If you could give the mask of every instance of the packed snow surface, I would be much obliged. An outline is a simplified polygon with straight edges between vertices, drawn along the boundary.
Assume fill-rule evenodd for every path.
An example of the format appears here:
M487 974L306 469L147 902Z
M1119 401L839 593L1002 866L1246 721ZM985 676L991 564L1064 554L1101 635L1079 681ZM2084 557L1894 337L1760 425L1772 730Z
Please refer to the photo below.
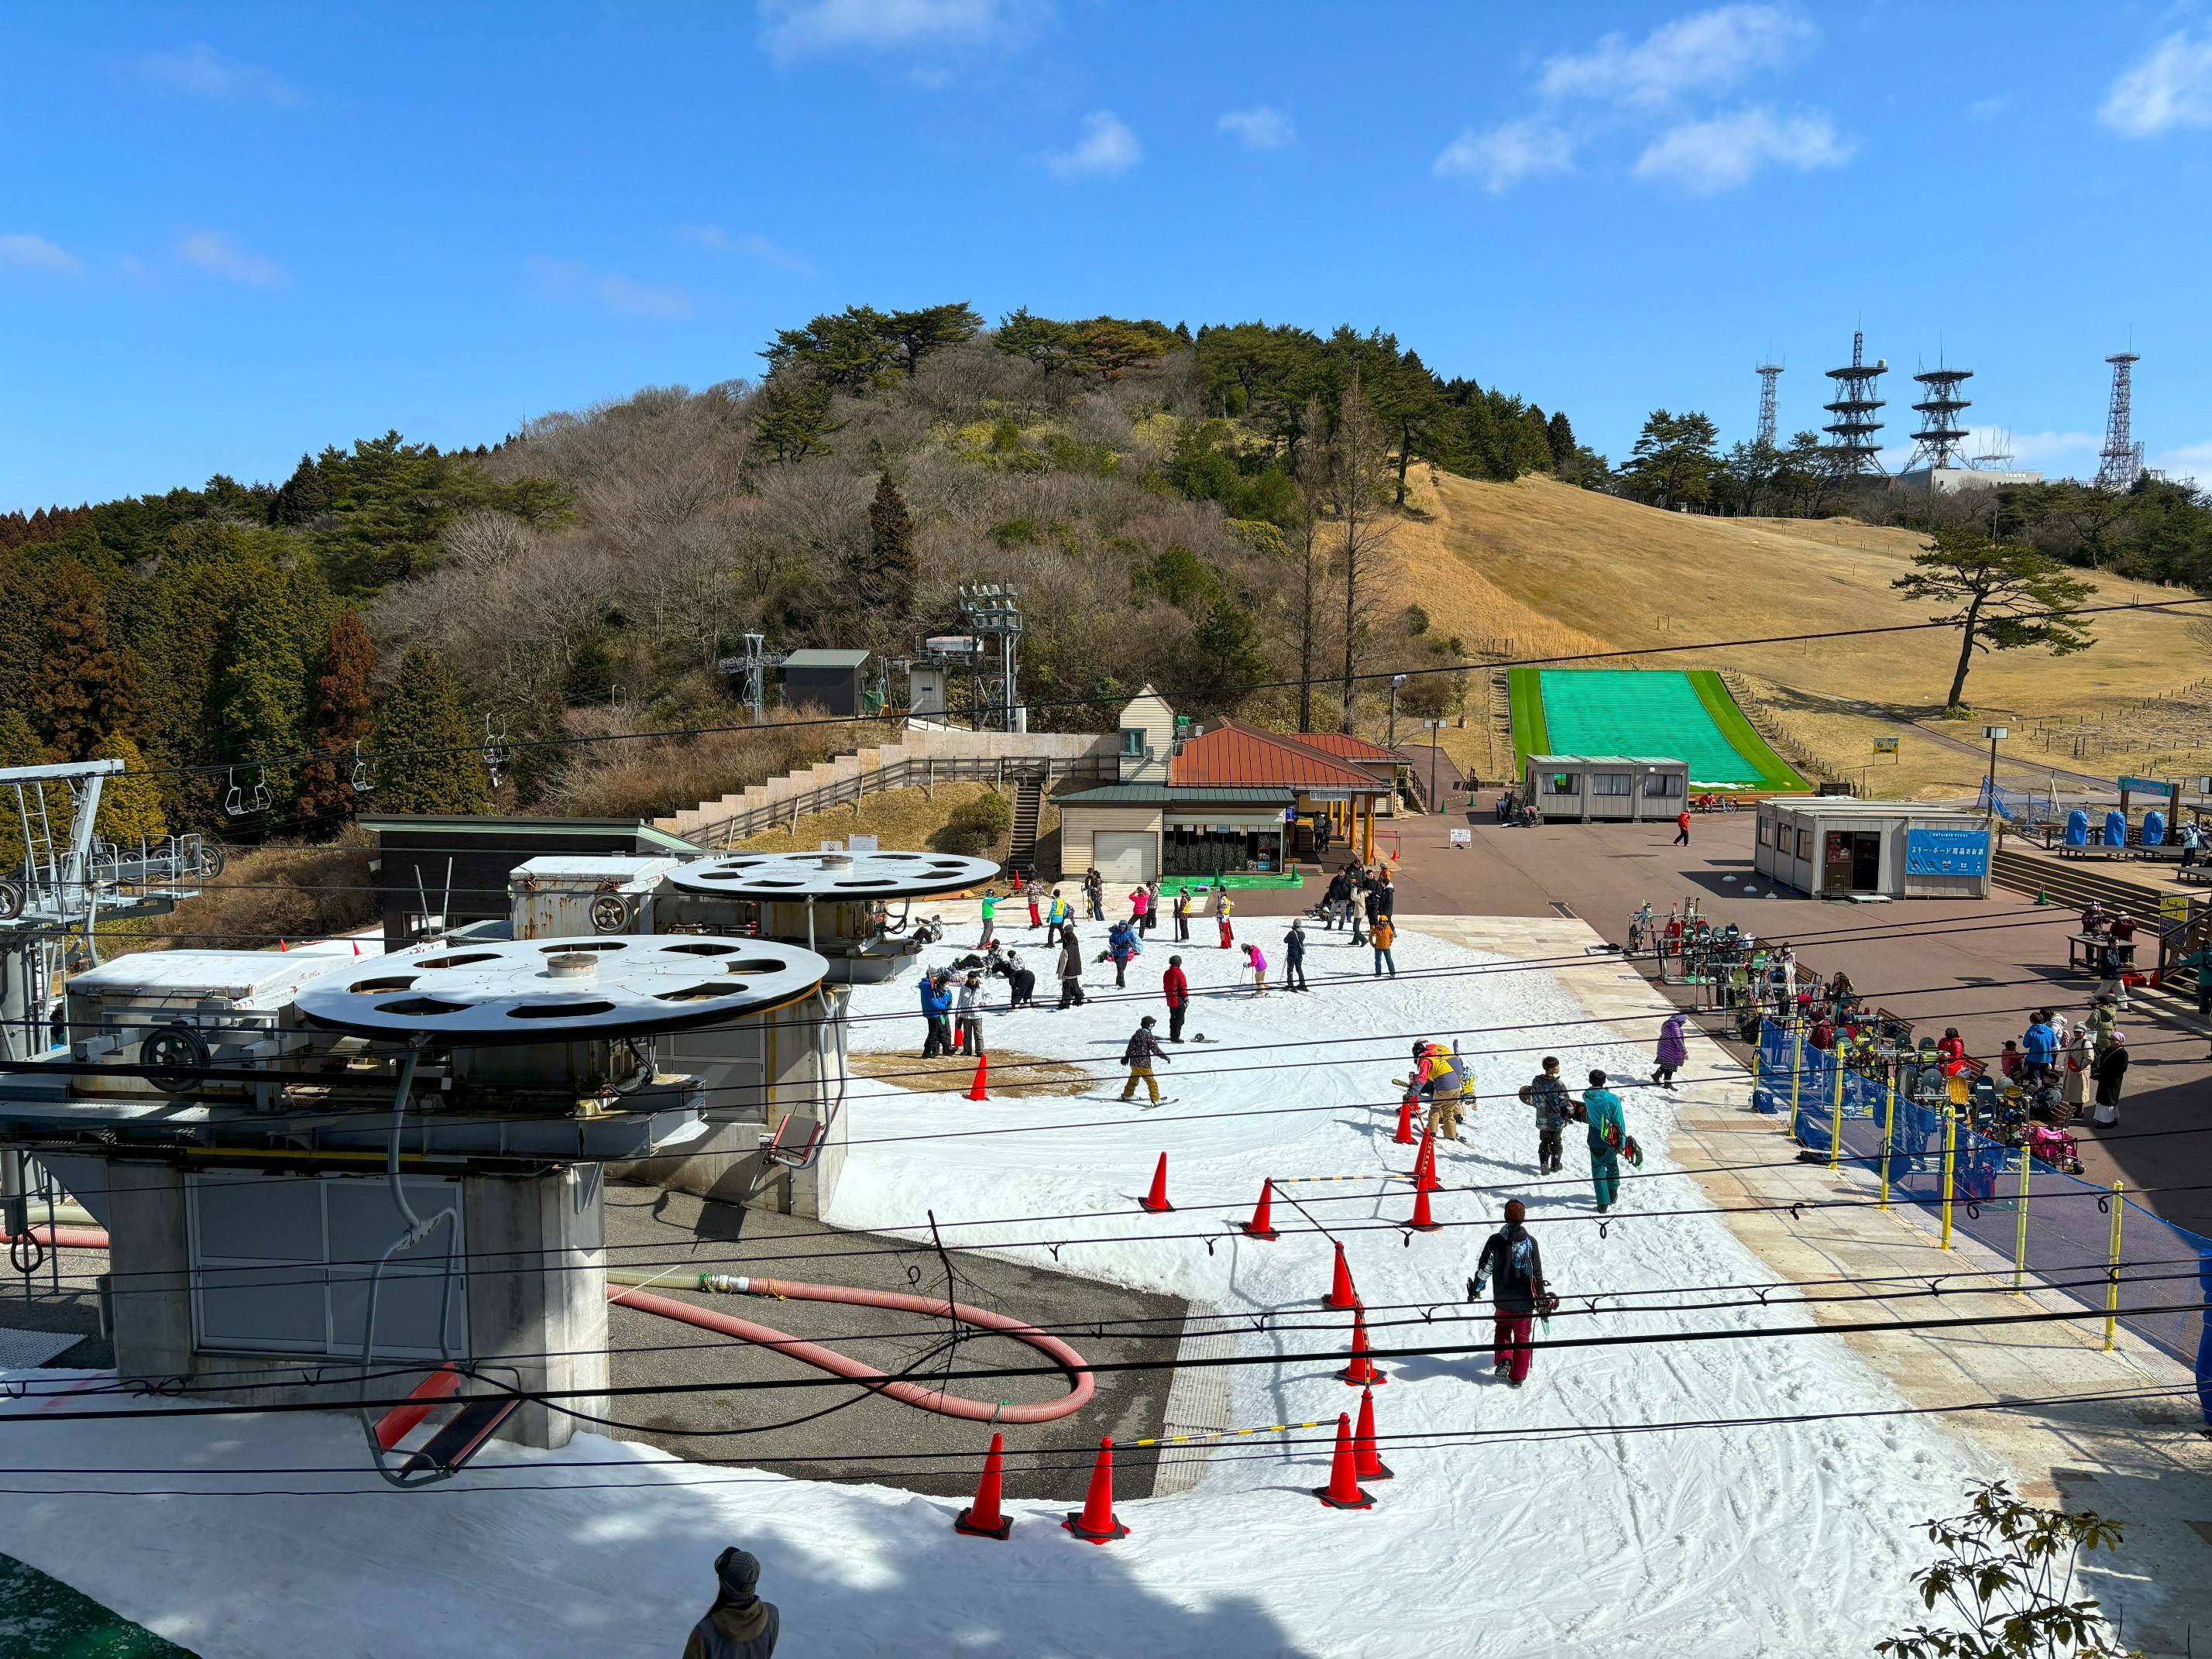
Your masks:
M1637 1425L1897 1407L1902 1400L1837 1337L1818 1336L1540 1352L1528 1386L1510 1390L1480 1352L1388 1360L1376 1401L1391 1480L1366 1512L1323 1508L1328 1447L1315 1432L1228 1441L1194 1492L1119 1506L1131 1537L1097 1548L1060 1529L1066 1504L1016 1503L1007 1543L956 1535L957 1502L678 1462L647 1448L586 1435L550 1455L496 1445L459 1480L421 1494L388 1494L365 1469L357 1426L319 1413L189 1422L149 1406L142 1421L40 1425L68 1399L12 1402L0 1547L205 1656L576 1654L673 1656L711 1598L713 1555L733 1540L757 1553L791 1654L1047 1656L1851 1655L1913 1618L1908 1577L1928 1549L1914 1522L1954 1506L1975 1464L1937 1425L1911 1417L1620 1433ZM990 1015L994 1046L1093 1065L1103 1095L1119 1093L1121 1047L1155 994L1169 950L1180 947L1200 1000L1162 1080L1172 1101L1155 1111L1095 1097L968 1100L859 1082L850 1109L851 1153L830 1218L844 1226L922 1235L933 1210L948 1241L1170 1292L1249 1317L1237 1352L1259 1358L1343 1346L1344 1319L1316 1320L1332 1255L1286 1195L1341 1234L1380 1348L1480 1343L1489 1324L1462 1306L1464 1279L1506 1196L1523 1195L1564 1310L1557 1337L1800 1322L1793 1310L1681 1311L1673 1291L1775 1278L1710 1213L1696 1182L1668 1172L1669 1099L1645 1087L1623 1091L1647 1164L1600 1235L1577 1127L1568 1130L1566 1178L1537 1183L1530 1115L1510 1097L1545 1053L1641 1079L1649 1042L1590 1023L1556 975L1405 930L1391 981L1339 934L1314 934L1310 994L1237 992L1242 955L1217 949L1208 921L1186 947L1152 941L1115 1000L1109 969L1088 969L1089 1007L1055 1012L1048 973L1036 1011ZM1389 1140L1412 1037L1455 1033L1486 1100L1440 1159L1439 1232L1407 1235L1409 1150ZM1336 1360L1243 1364L1230 1372L1232 1425L1327 1420L1358 1405ZM855 1048L914 1051L921 1028L913 977L856 994ZM1236 1231L1266 1177L1358 1176L1279 1188L1273 1244ZM1164 1151L1176 1212L1155 1218L1134 1209ZM1282 921L1249 919L1238 931L1261 939L1279 981ZM19 1373L46 1391L104 1379ZM1079 1415L1050 1443L1096 1442ZM160 1496L64 1495L73 1485Z

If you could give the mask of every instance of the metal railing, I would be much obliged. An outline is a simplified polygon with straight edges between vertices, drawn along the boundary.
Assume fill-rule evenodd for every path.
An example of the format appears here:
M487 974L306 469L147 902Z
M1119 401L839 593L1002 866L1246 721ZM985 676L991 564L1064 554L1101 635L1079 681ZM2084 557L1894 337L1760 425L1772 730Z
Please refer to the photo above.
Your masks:
M1111 756L1088 755L1073 757L914 757L795 793L783 799L738 811L693 829L690 837L696 844L725 851L741 841L776 830L795 828L799 818L842 805L856 805L867 795L903 787L930 787L939 782L988 781L996 785L1027 779L1046 783L1073 778L1105 783L1118 775L1118 758Z

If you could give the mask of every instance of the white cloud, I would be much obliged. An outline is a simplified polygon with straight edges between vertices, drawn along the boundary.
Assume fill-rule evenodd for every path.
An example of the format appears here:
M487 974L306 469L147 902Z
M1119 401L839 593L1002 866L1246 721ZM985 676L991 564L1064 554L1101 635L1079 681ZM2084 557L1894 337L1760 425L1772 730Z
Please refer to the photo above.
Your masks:
M1989 119L2004 112L2010 107L2011 100L2009 95L1994 95L1976 100L1969 106L1967 112L1970 117L1978 119Z
M1636 46L1620 33L1607 34L1588 55L1556 57L1547 63L1538 89L1547 98L1583 97L1629 106L1661 107L1692 92L1724 92L1755 70L1781 66L1818 36L1814 26L1784 9L1769 5L1731 5L1665 23Z
M185 263L208 274L253 287L274 288L289 281L289 273L274 261L241 248L231 237L216 231L198 231L185 234L178 244L178 254Z
M775 265L803 275L812 275L815 268L806 260L754 233L735 234L715 223L692 223L677 226L674 234L682 240L719 252L736 252L764 264Z
M1839 137L1826 115L1815 112L1785 118L1761 106L1708 118L1682 122L1663 132L1646 148L1632 169L1638 179L1671 183L1693 195L1711 195L1741 185L1769 162L1805 170L1840 166L1849 160L1856 146Z
M2176 33L2160 42L2148 56L2120 75L2113 82L2098 115L2103 124L2129 138L2149 137L2175 127L2212 126L2212 40L2193 42L2186 33Z
M0 268L67 274L81 270L81 262L61 247L36 234L20 233L0 235Z
M137 69L143 78L185 95L222 101L259 100L277 107L298 107L306 101L295 88L268 70L228 58L205 44L195 44L179 51L153 54L138 61Z
M618 275L598 271L584 265L535 255L525 262L527 273L548 293L559 298L590 297L617 315L647 317L665 321L683 321L691 317L695 309L690 296L679 288L641 284Z
M1437 155L1432 168L1437 177L1477 177L1492 193L1501 193L1529 175L1571 172L1575 142L1566 131L1545 119L1533 118L1508 122L1486 133L1469 128Z
M2204 441L2166 451L2148 457L2147 465L2174 479L2197 482L2212 480L2212 441Z
M1217 118L1217 131L1236 135L1246 149L1259 151L1279 150L1296 142L1296 131L1291 118L1283 113L1265 105L1249 110L1224 112Z
M761 0L761 45L781 64L805 56L850 49L887 51L934 46L979 46L1006 42L1018 32L1028 6L1017 0Z
M1055 176L1064 179L1116 177L1137 164L1142 158L1141 147L1134 134L1111 111L1099 111L1084 117L1085 137L1073 149L1054 154L1048 158L1048 165Z
M2086 460L2094 469L2095 456L2103 441L2100 434L2078 431L2045 431L2034 433L2010 433L2006 447L2011 452L2015 466L2033 469L2079 464Z

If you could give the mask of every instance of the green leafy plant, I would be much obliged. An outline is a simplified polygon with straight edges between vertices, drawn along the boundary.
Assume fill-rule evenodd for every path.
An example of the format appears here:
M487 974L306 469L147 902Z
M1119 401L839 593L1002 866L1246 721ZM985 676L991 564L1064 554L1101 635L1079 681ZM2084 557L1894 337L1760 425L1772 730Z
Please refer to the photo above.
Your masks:
M1929 1612L1947 1604L1961 1625L1940 1630L1924 1625L1875 1644L1875 1651L1887 1659L2130 1659L2136 1652L2115 1644L2094 1601L2076 1596L2075 1573L2082 1553L2118 1548L2124 1523L2087 1510L2070 1513L2033 1506L2015 1497L2006 1484L1998 1480L1972 1487L1967 1513L1927 1522L1927 1534L1943 1553L1912 1580Z
M988 791L954 810L945 825L932 836L932 843L938 850L964 856L979 856L1002 840L1012 830L1012 813L1010 803L997 793Z

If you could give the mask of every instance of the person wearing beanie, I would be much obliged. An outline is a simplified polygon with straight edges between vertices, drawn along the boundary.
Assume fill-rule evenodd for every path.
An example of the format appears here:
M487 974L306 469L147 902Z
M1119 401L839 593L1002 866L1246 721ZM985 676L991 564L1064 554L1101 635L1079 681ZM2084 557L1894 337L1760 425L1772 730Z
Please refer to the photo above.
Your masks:
M692 1628L682 1659L772 1659L780 1633L780 1614L775 1606L757 1596L760 1561L747 1551L733 1547L724 1549L714 1562L719 1584L716 1598L708 1613Z
M1170 1042L1183 1042L1182 1030L1188 1011L1190 994L1187 976L1183 970L1182 955L1171 955L1169 966L1163 975L1163 993L1170 1014Z
M1506 1376L1511 1387L1520 1388L1528 1376L1532 1356L1529 1345L1531 1321L1540 1313L1547 1314L1554 1304L1546 1285L1538 1245L1524 1228L1525 1207L1520 1200L1511 1200L1504 1207L1505 1225L1486 1242L1474 1277L1468 1281L1468 1300L1477 1300L1492 1282L1495 1326L1494 1364L1496 1373Z
M1148 1091L1152 1103L1158 1105L1162 1098L1156 1078L1154 1066L1165 1062L1168 1057L1154 1034L1155 1017L1143 1016L1138 1030L1133 1033L1126 1046L1121 1061L1129 1067L1129 1075L1120 1099L1132 1099L1140 1080Z

